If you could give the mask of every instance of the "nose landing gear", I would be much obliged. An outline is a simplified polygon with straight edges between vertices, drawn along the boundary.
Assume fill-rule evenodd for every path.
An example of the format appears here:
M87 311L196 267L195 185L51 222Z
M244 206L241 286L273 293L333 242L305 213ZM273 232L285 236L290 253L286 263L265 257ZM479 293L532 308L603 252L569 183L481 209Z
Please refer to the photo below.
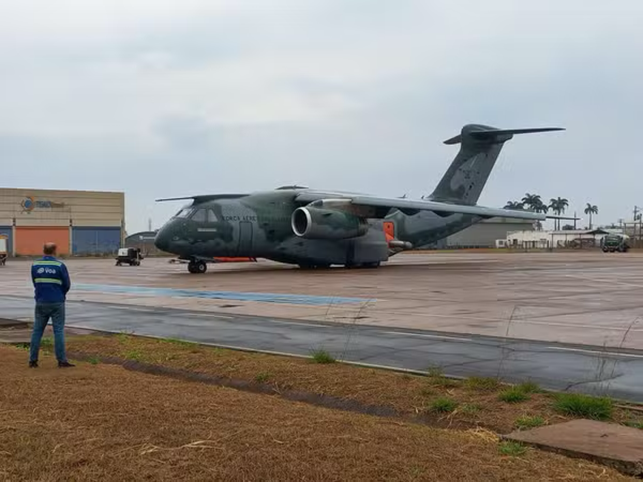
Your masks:
M207 270L207 265L204 261L200 260L196 260L192 259L188 264L188 270L190 273L197 274L202 274L206 272Z

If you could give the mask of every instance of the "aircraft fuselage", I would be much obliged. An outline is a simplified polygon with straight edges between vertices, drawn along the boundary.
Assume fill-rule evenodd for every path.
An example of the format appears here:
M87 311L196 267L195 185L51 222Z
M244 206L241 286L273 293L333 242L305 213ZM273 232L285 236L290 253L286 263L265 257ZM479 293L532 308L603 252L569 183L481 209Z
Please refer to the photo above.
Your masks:
M370 220L365 235L347 239L306 239L295 235L292 224L293 212L302 204L295 202L296 190L259 193L238 198L213 200L187 206L168 221L157 234L155 244L162 250L186 259L222 257L247 257L262 258L304 266L327 266L334 265L357 266L375 266L386 260L397 251L390 248L384 229L384 223L390 223L396 240L409 243L414 246L429 244L465 228L476 221L475 217L458 214L443 218L431 212L420 212L410 217L394 209L383 219Z

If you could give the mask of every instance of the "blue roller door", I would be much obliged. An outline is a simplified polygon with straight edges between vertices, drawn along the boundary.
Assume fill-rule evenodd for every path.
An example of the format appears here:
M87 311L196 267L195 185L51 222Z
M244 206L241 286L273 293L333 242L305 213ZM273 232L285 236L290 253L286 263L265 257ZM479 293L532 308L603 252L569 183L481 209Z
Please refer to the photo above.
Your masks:
M7 249L10 256L12 253L12 227L8 226L0 226L0 235L6 236L8 238L7 243Z
M121 243L121 229L110 227L74 227L72 233L72 253L75 255L98 255L115 254L120 247Z

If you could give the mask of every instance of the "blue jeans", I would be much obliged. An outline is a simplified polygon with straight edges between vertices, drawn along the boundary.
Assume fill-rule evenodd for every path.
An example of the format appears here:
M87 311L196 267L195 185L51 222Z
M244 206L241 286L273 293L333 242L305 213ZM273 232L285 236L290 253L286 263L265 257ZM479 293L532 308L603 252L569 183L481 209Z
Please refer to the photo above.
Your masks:
M65 313L65 305L62 301L61 303L36 303L35 310L34 323L30 347L30 361L37 361L42 337L49 320L51 317L54 335L55 353L56 357L59 362L66 362L65 344L64 335Z

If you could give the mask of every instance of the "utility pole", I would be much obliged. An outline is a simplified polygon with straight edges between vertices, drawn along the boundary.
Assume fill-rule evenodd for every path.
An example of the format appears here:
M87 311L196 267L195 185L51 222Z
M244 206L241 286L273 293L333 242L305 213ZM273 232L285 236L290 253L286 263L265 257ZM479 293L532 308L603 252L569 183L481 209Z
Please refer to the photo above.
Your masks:
M577 214L575 210L574 212L574 230L578 229L577 228Z
M637 239L637 245L640 246L641 244L642 231L641 220L642 216L641 209L637 206L635 204L633 212L634 216L633 231L633 236L636 241ZM637 223L638 220L639 230L638 237L636 231Z
M148 231L152 232L152 220L150 217L148 220Z

